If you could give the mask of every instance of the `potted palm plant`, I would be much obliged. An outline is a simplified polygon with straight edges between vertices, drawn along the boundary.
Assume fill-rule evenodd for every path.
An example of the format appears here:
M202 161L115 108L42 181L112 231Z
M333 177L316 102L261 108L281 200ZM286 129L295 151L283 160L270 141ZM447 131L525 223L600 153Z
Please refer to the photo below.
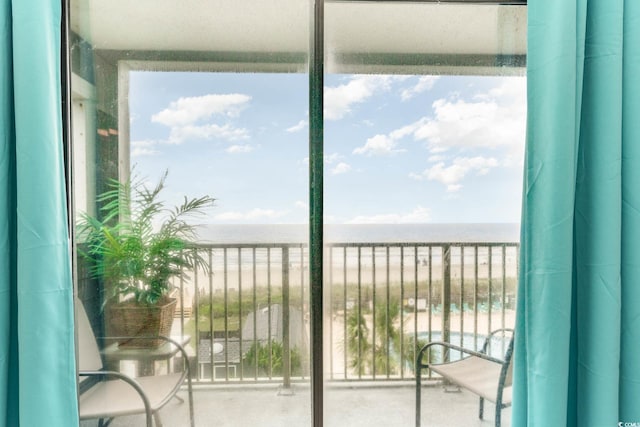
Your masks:
M187 271L199 268L208 268L202 256L187 244L195 238L196 226L187 220L196 216L204 215L206 208L213 205L214 199L208 196L189 199L185 197L183 203L172 208L167 208L160 195L165 186L166 171L155 187L149 188L140 180L123 182L111 179L108 190L96 198L102 205L100 219L86 214L81 216L78 226L79 237L85 242L80 253L91 261L91 276L102 280L106 294L104 300L110 334L115 336L148 338L131 338L119 342L120 346L141 347L157 346L162 340L147 339L151 336L169 336L176 300L168 297L174 278L185 277Z

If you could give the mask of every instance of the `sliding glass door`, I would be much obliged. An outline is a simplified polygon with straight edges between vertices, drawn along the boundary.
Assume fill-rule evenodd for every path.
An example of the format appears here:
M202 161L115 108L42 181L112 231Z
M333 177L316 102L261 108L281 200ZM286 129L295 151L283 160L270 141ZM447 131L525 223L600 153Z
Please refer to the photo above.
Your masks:
M434 339L477 348L491 330L514 326L525 105L526 7L486 2L307 1L281 0L238 2L223 0L70 1L73 177L77 290L97 337L124 335L114 307L136 298L149 305L147 289L155 289L173 304L166 334L185 346L195 390L196 425L407 425L415 423L414 361L418 347ZM184 362L170 349L133 346L110 339L98 340L107 366L136 377L171 373ZM456 426L476 422L478 401L470 394L444 394L440 387L430 387L421 416L431 424ZM187 406L171 400L159 413L166 425L189 425ZM116 418L113 425L143 425L143 416ZM457 354L433 354L441 360L453 360ZM428 385L439 385L438 377L428 374Z

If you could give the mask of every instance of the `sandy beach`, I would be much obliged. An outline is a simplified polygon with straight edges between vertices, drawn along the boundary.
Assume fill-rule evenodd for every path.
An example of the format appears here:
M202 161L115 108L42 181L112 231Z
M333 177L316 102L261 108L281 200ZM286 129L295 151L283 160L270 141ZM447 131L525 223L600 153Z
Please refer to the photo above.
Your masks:
M226 269L216 265L209 273L198 269L198 274L194 276L193 272L188 272L188 279L174 281L175 286L183 286L192 290L196 287L205 293L222 291L226 288L230 290L249 289L253 287L281 287L286 277L291 288L308 287L308 270L305 266L293 265L283 269L279 263L270 267L259 263L255 268L251 265L229 265ZM442 281L445 274L442 264L422 265L408 265L390 264L389 266L376 264L375 271L371 264L362 263L360 267L348 265L346 269L340 266L328 267L324 273L325 284L342 285L360 284L365 285L407 284L435 282ZM474 265L465 265L463 271L462 264L452 263L450 270L451 284L459 283L464 276L465 284L473 284L476 279L480 282L491 277L492 281L498 283L504 279L515 279L517 275L517 265L514 261L503 265L495 262L490 269L488 264L478 265L477 272Z

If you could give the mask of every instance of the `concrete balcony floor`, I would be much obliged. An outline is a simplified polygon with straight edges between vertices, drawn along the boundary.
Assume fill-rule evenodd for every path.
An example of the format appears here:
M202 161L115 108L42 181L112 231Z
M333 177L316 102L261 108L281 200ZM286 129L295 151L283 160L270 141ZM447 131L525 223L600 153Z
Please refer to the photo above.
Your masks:
M311 426L309 384L295 384L291 395L280 394L278 385L245 385L202 387L194 390L195 419L197 427L300 427ZM324 425L328 427L365 427L415 426L415 390L411 382L398 383L352 383L326 384L324 401ZM478 400L476 396L465 391L446 393L440 384L429 384L422 389L422 427L490 427L494 425L494 406L489 403L485 405L485 421L478 420ZM160 410L164 427L188 427L188 405L175 399ZM143 415L116 418L110 426L117 427L133 427L144 426ZM502 411L502 426L510 427L511 408ZM97 421L82 421L81 427L97 427ZM179 392L180 396L186 399L186 392Z

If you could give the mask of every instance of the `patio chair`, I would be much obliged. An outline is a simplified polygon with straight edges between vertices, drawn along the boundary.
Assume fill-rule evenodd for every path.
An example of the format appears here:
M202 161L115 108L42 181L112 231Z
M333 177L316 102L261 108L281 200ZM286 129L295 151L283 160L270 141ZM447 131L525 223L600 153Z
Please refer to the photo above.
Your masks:
M423 346L419 352L416 359L416 427L421 427L421 374L423 369L429 369L433 372L438 374L444 379L479 396L479 418L483 420L484 410L484 399L495 403L495 427L501 427L501 410L511 405L512 397L512 375L513 329L499 329L490 333L485 340L481 351L475 351L445 342L430 342ZM446 351L453 350L461 352L464 356L459 360L449 362L429 363L430 349L437 346L442 348ZM491 340L497 335L509 334L510 336L503 359L491 356L489 352Z
M79 388L79 407L80 419L98 419L101 427L107 427L114 417L138 414L146 414L146 427L153 427L154 418L156 427L163 427L158 411L174 397L182 401L176 394L187 379L188 391L190 426L194 427L193 402L191 378L187 354L182 346L169 338L161 337L179 348L184 365L183 372L134 378L119 372L105 370L95 337L82 303L76 300L76 312L78 348Z

